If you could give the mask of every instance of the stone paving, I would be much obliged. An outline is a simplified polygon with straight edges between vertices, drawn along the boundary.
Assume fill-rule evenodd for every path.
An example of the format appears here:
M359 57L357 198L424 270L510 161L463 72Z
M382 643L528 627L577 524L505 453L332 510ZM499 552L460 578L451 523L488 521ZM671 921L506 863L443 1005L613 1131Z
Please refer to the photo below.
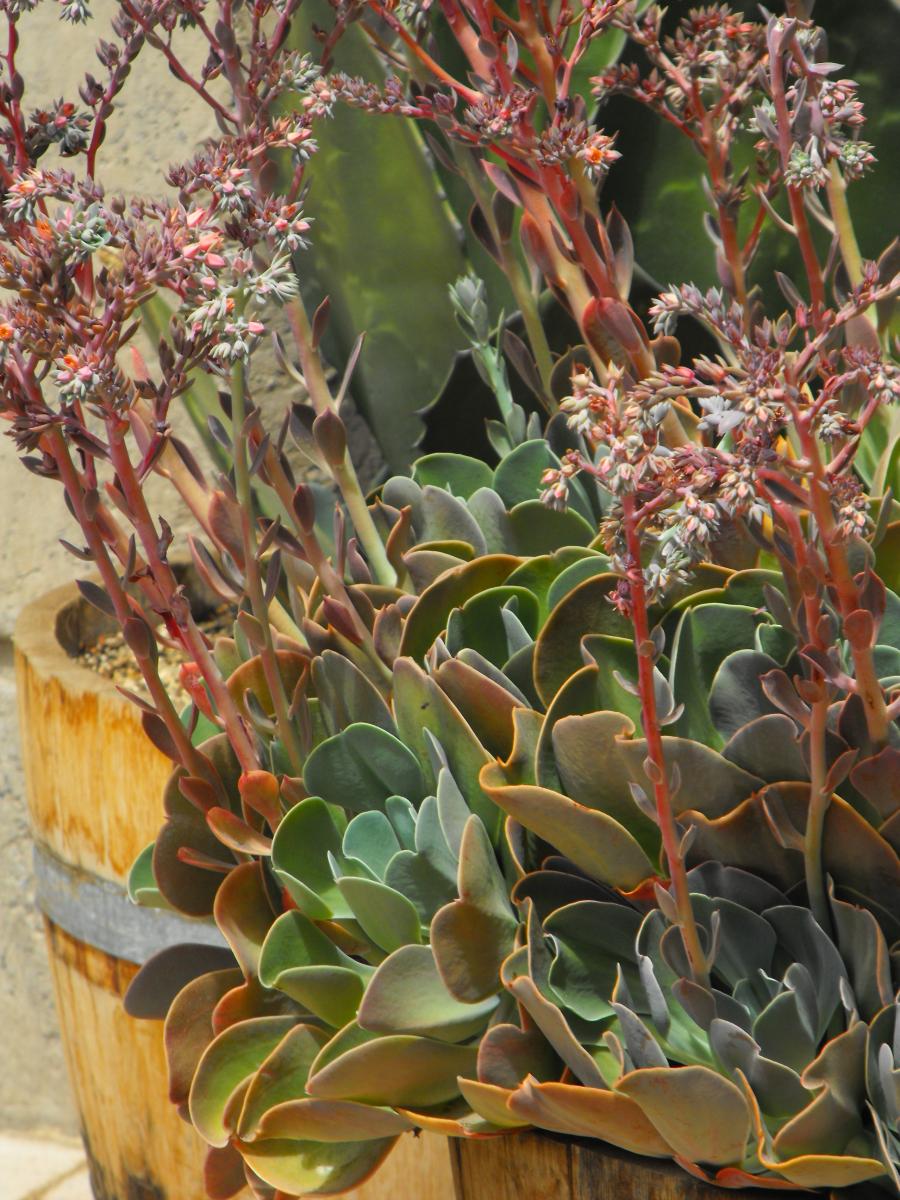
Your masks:
M48 1136L1 1133L0 1138L0 1200L93 1200L83 1147L79 1141Z

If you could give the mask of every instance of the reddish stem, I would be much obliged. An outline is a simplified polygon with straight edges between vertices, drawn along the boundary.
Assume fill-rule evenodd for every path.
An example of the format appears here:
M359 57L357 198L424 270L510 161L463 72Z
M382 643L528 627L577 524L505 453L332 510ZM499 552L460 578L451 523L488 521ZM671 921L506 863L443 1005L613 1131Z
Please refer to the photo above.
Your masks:
M653 767L653 787L658 823L686 952L696 982L708 985L708 965L691 903L689 886L677 828L672 810L667 767L659 723L654 684L653 644L650 637L648 606L641 562L641 546L634 494L628 493L623 496L623 522L629 559L628 579L638 667L638 684L641 706L641 717L648 755Z
M811 306L816 314L821 314L825 307L825 294L823 277L806 212L802 190L785 183L791 213L810 289ZM773 101L775 106L779 153L782 175L786 178L793 144L790 119L785 88L785 66L783 53L780 49L771 60L771 80Z

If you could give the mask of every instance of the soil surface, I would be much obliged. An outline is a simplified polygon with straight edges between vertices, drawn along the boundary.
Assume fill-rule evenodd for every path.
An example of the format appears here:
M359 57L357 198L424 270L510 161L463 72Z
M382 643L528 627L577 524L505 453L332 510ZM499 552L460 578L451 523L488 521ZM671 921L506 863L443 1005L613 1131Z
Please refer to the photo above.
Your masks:
M149 699L141 673L130 650L119 632L100 635L94 644L83 649L76 658L80 664L119 685ZM176 708L180 710L190 702L190 698L179 682L179 669L187 659L182 648L167 640L159 644L159 675ZM210 640L222 635L230 636L234 617L233 610L227 605L223 605L198 625Z

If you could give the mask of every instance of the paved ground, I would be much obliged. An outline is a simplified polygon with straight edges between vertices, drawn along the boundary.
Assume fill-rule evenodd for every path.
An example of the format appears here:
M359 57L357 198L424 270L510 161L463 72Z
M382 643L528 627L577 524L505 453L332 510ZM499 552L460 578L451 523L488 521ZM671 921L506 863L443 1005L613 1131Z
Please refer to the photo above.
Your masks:
M16 1135L5 1133L0 1135L0 1199L5 1200L92 1200L84 1151L80 1142L52 1137L41 1138L35 1135Z

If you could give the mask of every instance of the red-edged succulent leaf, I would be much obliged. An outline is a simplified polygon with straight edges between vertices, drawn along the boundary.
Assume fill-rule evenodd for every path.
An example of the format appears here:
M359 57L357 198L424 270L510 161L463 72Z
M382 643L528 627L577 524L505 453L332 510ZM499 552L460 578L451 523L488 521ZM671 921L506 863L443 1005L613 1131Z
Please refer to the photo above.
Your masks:
M233 1132L240 1115L240 1105L234 1101L243 1102L243 1094L252 1076L297 1021L292 1017L260 1017L229 1027L212 1041L201 1056L190 1090L189 1105L192 1124L210 1145L224 1146Z
M164 1040L169 1076L169 1095L172 1102L180 1107L186 1104L198 1063L214 1036L212 1017L215 1007L225 994L242 981L241 971L235 968L204 975L186 985L171 1004L164 1024Z
M219 927L232 949L246 977L258 975L260 953L268 931L275 919L262 878L262 865L257 862L246 862L235 868L226 878L219 889L215 899L214 914Z

